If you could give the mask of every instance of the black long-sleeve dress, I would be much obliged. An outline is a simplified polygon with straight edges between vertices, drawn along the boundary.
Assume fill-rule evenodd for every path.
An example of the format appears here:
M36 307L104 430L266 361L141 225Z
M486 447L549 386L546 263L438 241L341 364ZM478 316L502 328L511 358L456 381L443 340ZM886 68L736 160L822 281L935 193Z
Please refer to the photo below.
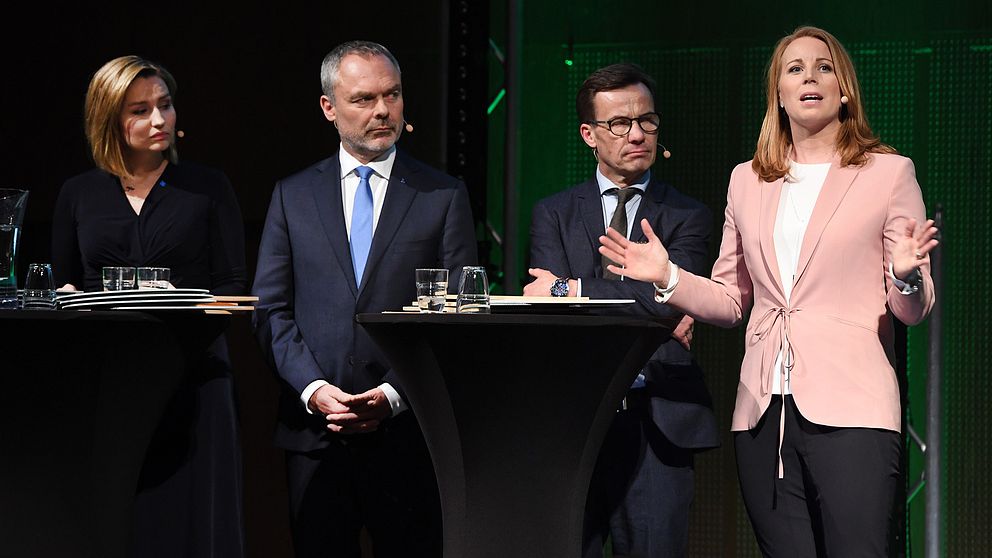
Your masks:
M171 268L171 282L178 288L205 288L216 294L244 294L247 290L243 221L234 192L224 173L207 167L186 162L168 165L136 215L117 177L97 168L71 178L62 186L53 217L52 263L57 285L69 283L84 291L102 291L101 271L104 266L154 266ZM133 556L243 556L242 466L233 384L225 340L222 336L201 358L192 363L188 379L170 405L148 451L137 490L131 548Z

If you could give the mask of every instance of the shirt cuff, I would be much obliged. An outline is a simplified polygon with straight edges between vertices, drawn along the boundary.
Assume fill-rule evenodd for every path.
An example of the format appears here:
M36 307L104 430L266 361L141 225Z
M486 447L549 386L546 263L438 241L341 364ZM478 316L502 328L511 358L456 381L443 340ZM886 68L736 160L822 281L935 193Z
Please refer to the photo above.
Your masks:
M888 268L889 275L894 285L902 295L911 295L919 291L922 281L922 277L918 268L908 277L906 281L901 280L894 275L894 267L892 262L890 262Z
M655 301L658 303L666 303L672 295L679 282L680 272L679 274L680 269L674 262L670 262L670 273L667 288L661 288L655 283L653 283L655 290Z
M408 406L396 390L388 383L382 383L377 387L382 390L388 401L392 410L392 416L395 416L408 409Z
M577 286L575 296L577 297L581 297L582 295L582 282L581 278L576 278Z
M308 403L314 392L321 387L327 385L331 385L326 380L320 379L312 382L305 388L301 394L300 399L305 409L308 414L313 414L313 411L309 407Z

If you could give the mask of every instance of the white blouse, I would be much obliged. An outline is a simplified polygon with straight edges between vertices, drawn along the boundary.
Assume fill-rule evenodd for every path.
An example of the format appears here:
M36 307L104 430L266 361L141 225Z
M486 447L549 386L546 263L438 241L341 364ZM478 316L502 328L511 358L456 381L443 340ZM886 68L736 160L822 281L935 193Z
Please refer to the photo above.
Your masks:
M832 163L803 164L790 161L790 171L784 182L778 207L773 236L777 261L786 300L790 299L804 236L815 205L830 167ZM773 382L772 394L791 394L789 372L786 368L783 376L781 352L775 362L776 377L783 380Z

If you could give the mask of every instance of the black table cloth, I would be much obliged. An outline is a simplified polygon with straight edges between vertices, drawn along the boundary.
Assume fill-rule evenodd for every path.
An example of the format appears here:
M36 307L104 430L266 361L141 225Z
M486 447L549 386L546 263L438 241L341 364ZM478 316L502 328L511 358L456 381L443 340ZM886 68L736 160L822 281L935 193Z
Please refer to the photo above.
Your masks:
M226 327L229 317L190 312L164 312L155 314L132 312L0 311L0 338L2 342L0 384L0 556L123 557L127 550L135 488L149 442L168 404L187 373L186 361L204 350Z
M601 445L617 408L641 367L670 332L670 325L632 317L590 316L395 314L360 314L356 318L384 352L402 381L409 403L422 428L433 459L442 501L445 556L503 558L508 556L577 557L581 554L582 519L589 482Z

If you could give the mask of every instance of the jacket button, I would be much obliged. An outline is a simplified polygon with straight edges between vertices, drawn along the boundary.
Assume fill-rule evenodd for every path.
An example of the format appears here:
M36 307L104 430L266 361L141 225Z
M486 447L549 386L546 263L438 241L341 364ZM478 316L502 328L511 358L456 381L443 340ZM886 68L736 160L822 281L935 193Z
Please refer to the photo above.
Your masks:
M348 364L350 365L354 365L354 357L350 355L348 357Z

